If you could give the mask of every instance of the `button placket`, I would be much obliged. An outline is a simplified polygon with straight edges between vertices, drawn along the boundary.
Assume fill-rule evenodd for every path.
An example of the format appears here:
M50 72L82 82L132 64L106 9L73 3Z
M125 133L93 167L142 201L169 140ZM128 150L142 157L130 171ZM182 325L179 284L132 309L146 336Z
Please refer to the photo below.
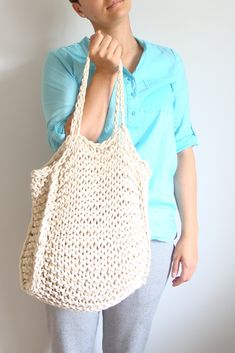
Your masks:
M136 83L133 79L132 86L132 93L131 94L132 98L136 97ZM134 109L131 113L133 118L134 118L136 113Z
M129 96L130 98L127 103L128 103L126 106L126 111L127 123L129 119L130 123L134 118L136 114L135 106L135 102L134 98L136 97L136 83L134 77L130 77L128 74L126 78L127 88L127 97Z

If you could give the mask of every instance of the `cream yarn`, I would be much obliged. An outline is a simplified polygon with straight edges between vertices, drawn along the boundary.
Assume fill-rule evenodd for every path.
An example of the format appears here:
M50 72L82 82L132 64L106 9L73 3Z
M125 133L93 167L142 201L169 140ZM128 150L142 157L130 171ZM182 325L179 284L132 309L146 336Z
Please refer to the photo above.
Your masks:
M40 168L31 171L31 181L32 213L19 261L20 286L24 292L45 303L78 311L98 311L117 304L146 282L150 267L151 249L151 239L147 215L148 187L151 170L147 161L141 159L135 148L124 121L123 65L120 60L117 82L116 104L114 118L114 130L108 139L100 143L91 141L79 133L84 104L90 64L89 54L86 60L80 91L78 95L70 133L49 161ZM118 113L121 104L121 123L118 127Z

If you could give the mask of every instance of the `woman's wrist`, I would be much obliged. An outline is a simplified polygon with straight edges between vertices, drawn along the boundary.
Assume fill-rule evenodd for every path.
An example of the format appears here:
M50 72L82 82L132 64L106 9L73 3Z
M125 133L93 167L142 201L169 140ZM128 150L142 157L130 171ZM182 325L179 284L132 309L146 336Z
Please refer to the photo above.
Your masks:
M183 225L181 228L181 234L180 238L186 238L197 239L199 234L199 228L197 224L194 225L186 226Z

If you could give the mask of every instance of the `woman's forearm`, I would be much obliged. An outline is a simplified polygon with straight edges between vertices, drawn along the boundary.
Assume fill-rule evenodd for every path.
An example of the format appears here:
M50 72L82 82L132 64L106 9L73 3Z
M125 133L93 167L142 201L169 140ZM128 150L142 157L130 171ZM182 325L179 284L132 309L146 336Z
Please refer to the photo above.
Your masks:
M196 170L194 153L192 147L190 147L182 151L177 154L178 164L174 180L174 192L176 201L180 216L181 222L181 236L190 237L197 237L198 233L197 206L197 191Z
M87 88L82 119L81 122L80 133L85 136L90 140L96 142L101 133L102 132L109 105L109 103L112 92L117 74L117 72L113 74L97 72L95 72ZM70 133L71 120L73 116L74 111L69 117L66 122L65 127L65 131L66 135Z

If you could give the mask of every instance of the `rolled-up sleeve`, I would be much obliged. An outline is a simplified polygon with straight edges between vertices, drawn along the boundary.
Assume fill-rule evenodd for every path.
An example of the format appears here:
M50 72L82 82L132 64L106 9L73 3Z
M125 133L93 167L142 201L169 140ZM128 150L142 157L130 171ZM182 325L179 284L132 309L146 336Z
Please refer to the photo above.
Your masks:
M74 111L78 90L78 83L72 72L68 69L54 51L49 51L46 56L43 65L41 81L41 98L42 108L47 130L47 139L53 152L55 152L63 142L66 136L64 128L69 115Z
M189 95L188 86L184 64L180 55L174 50L172 50L175 60L174 81L172 85L173 89L174 99L173 105L174 109L174 127L176 147L176 151L177 153L189 147L198 145L198 138L192 125L190 118Z

